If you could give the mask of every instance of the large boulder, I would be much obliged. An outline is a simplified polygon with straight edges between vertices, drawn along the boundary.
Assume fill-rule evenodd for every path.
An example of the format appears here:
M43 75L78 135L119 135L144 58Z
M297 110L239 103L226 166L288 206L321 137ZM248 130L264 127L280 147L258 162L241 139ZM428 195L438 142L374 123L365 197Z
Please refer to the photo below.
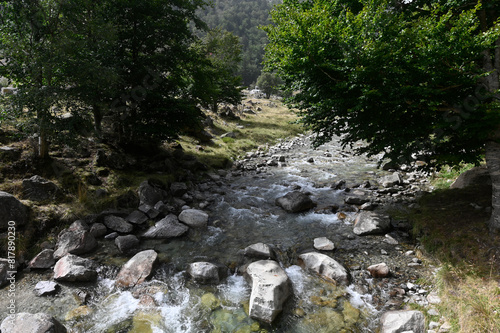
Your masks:
M276 199L275 204L279 206L288 212L295 213L306 211L316 206L315 204L308 195L303 193L299 191L288 192L285 196Z
M178 218L180 221L189 226L189 227L198 228L206 227L208 223L208 218L209 218L208 214L200 210L194 209L186 209L181 212Z
M250 280L252 287L249 308L249 316L263 322L270 324L282 310L284 303L290 295L291 291L289 279L285 272L276 261L270 260L260 260L249 265L246 270L246 275Z
M66 333L67 329L53 317L45 313L38 313L34 314L28 313L18 313L13 316L10 316L4 319L0 326L0 332L5 333Z
M126 235L122 236L118 236L115 240L115 244L121 253L127 254L137 252L137 248L139 247L140 242L138 238L134 235Z
M52 267L55 263L54 254L54 250L50 249L44 249L38 254L29 262L28 267L34 269L46 269Z
M80 221L76 221L66 229L62 230L58 236L58 240L56 245L56 249L53 255L55 259L61 258L67 254L73 254L77 255L87 253L95 249L98 244L94 236L90 233L86 224Z
M409 311L390 311L383 314L381 318L381 333L398 333L402 332L425 333L425 318L422 312L413 310Z
M36 175L28 179L24 179L22 184L23 192L23 198L29 200L40 202L42 201L53 200L60 192L60 190L56 184L37 175Z
M117 276L116 281L116 285L120 287L133 287L142 283L151 275L154 263L156 262L158 255L154 250L146 250L138 253L133 257L122 267Z
M128 233L132 232L133 228L134 228L132 224L128 222L123 218L118 216L111 215L104 217L104 225L109 229L117 232L124 233Z
M374 212L366 211L362 211L356 218L354 222L354 226L353 231L356 234L361 236L366 235L379 234L383 234L390 230L391 226L391 222L389 217L385 215Z
M0 191L0 230L7 230L10 221L14 221L16 226L21 226L27 223L29 217L29 213L28 208L12 195L6 192Z
M472 185L481 186L491 185L491 178L488 170L486 166L478 166L464 172L460 174L456 180L449 187L453 189L458 189L467 187Z
M336 283L347 285L350 280L350 275L348 271L342 265L332 258L324 254L319 253L315 252L310 252L299 255L299 264L309 270L313 271L317 273L323 277Z
M140 205L145 204L153 206L158 202L163 200L166 196L166 192L159 187L154 185L147 181L145 181L140 184L138 191L140 201Z
M185 234L190 228L184 224L180 223L175 215L171 214L156 223L155 226L150 227L142 236L143 238L162 239L166 239L170 238L179 237Z
M79 257L71 254L67 254L67 255L57 261L54 267L54 279L58 281L83 282L88 282L95 281L97 277L96 265L92 260L84 258Z
M187 272L196 282L204 284L217 284L225 277L227 269L221 266L208 262L195 262L188 265Z

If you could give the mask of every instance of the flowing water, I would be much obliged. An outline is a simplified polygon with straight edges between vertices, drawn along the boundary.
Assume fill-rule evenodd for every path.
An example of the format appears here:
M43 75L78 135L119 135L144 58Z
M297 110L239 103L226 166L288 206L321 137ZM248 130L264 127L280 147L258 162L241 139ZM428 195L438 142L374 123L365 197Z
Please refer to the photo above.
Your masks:
M379 314L370 294L358 286L338 287L299 267L296 262L297 255L312 248L314 237L327 237L336 244L337 249L326 253L349 267L357 265L354 258L366 246L366 241L352 236L351 218L354 214L346 211L347 219L341 219L327 207L343 206L343 191L332 189L330 185L344 178L350 184L372 181L385 173L376 168L376 160L353 156L340 150L338 143L333 142L312 151L306 140L298 140L290 147L275 150L286 157L286 166L269 167L266 172L246 172L236 176L231 174L199 187L201 195L212 196L211 203L206 209L210 217L208 229L191 231L188 236L166 241L143 241L142 248L153 248L159 253L160 263L151 280L131 290L121 290L115 287L113 279L118 269L128 259L117 253L112 241L101 241L99 251L89 257L102 264L97 284L63 285L57 296L37 297L31 291L36 281L51 279L50 272L26 274L18 283L17 300L18 312L46 312L56 317L72 332L260 332L294 332L298 333L339 332L373 332L377 324L375 319ZM271 326L265 326L247 316L250 287L237 268L248 261L242 255L243 248L259 242L272 245L293 286L293 296L288 300L282 313ZM231 268L232 274L219 285L211 286L199 285L191 281L184 272L186 265L196 261L210 261L223 264ZM318 204L315 210L300 214L290 214L275 205L275 199L299 187L303 191L310 192L313 200ZM75 290L82 290L91 295L85 306L75 295ZM311 156L315 162L306 162ZM213 195L214 184L218 194Z

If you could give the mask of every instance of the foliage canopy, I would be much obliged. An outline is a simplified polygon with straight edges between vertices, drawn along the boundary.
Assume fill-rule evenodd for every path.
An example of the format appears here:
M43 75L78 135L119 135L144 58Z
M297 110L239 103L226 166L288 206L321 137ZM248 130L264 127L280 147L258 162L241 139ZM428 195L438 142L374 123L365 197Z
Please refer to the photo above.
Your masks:
M477 163L485 142L497 128L500 120L498 104L493 97L496 92L481 84L488 74L482 63L483 50L493 50L500 34L498 22L482 30L478 16L481 7L457 10L457 6L447 6L436 3L426 4L422 1L404 5L382 0L347 1L343 0L286 0L272 11L272 25L265 27L270 41L266 51L268 69L277 71L290 91L295 94L287 100L290 106L299 110L302 121L317 134L314 144L319 145L338 135L345 145L364 139L368 144L358 148L359 153L376 154L382 152L393 161L410 162L414 153L424 153L434 164L453 164L463 161Z

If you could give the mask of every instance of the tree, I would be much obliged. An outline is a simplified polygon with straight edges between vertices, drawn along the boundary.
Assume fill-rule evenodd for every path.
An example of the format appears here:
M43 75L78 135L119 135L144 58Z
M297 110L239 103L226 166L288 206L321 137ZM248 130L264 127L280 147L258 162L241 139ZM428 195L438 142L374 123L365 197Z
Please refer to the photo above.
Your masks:
M31 127L33 132L38 133L39 143L37 147L37 155L41 158L47 158L49 151L49 137L54 134L55 124L57 120L55 109L61 101L58 97L64 89L60 63L61 57L61 45L64 41L62 34L62 21L59 4L54 0L34 0L30 1L1 1L2 14L1 18L0 45L1 62L0 75L9 79L14 82L18 89L16 94L8 97L11 102L6 107L18 116L19 120L23 120L23 125Z
M427 159L430 165L456 164L462 161L479 163L485 151L485 143L498 140L500 117L498 96L499 44L500 30L497 21L498 8L460 7L466 1L444 1L440 4L432 1L392 2L381 0L346 1L311 0L307 1L286 0L272 12L273 25L266 27L270 43L267 48L267 67L277 72L290 90L297 93L288 99L289 105L298 109L304 123L316 133L315 145L319 145L339 135L344 146L363 139L367 145L357 148L357 152L371 155L383 152L384 156L400 163L411 163L415 154ZM491 170L500 171L500 155L487 153L496 150L500 153L499 145L488 143L486 149L487 162ZM500 229L500 192L493 199L494 210L490 224L491 229Z
M196 79L190 70L203 62L205 56L198 53L191 46L197 39L190 24L202 29L203 24L196 16L196 10L205 5L204 0L176 0L167 2L158 0L106 0L97 2L88 0L27 0L1 2L3 10L0 26L0 53L2 57L1 74L11 80L18 88L18 93L8 100L11 113L36 125L41 142L39 156L47 157L49 136L60 135L59 112L70 112L73 116L93 122L96 134L101 137L103 116L109 118L114 126L114 132L121 143L126 143L147 141L156 143L176 136L182 129L200 121L201 112L196 105L198 99L191 94L190 85Z
M196 16L196 10L205 4L204 0L176 0L172 1L148 0L144 1L120 0L108 0L107 19L112 22L117 34L113 57L118 68L119 83L117 93L110 104L110 116L119 127L117 131L122 142L134 143L146 140L154 143L175 137L185 128L200 122L201 112L196 106L196 98L192 96L189 88L193 78L190 69L200 61L200 55L191 48L196 38L190 25L192 21L196 27L201 28L203 24Z
M198 46L199 52L205 55L207 61L205 66L198 66L200 70L196 76L198 81L194 94L199 97L201 104L217 113L219 103L239 104L242 98L241 91L241 78L236 74L241 57L241 47L238 37L227 31L220 29L214 29L209 31Z
M279 91L278 87L281 83L281 81L277 75L272 73L267 72L263 72L258 78L257 81L257 85L259 89L263 91L266 96L267 99L269 99L271 95L271 94L275 94Z

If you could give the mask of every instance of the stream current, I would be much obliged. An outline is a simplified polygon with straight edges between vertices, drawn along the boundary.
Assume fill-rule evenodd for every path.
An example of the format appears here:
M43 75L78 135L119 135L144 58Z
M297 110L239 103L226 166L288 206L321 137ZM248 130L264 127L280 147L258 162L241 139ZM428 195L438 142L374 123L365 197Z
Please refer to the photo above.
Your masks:
M264 166L252 171L222 171L205 182L193 185L198 197L204 197L209 204L204 210L210 215L208 229L190 231L187 236L163 241L146 240L141 242L141 249L154 249L159 255L160 263L149 281L128 291L115 288L114 279L118 270L128 259L118 253L112 241L100 240L99 251L88 256L101 265L97 284L61 284L61 289L56 296L38 297L33 294L33 286L40 280L52 280L52 271L25 273L17 283L17 312L45 312L53 316L66 326L70 332L167 332L171 333L228 332L288 332L292 333L375 332L381 312L388 308L388 290L402 281L419 277L405 271L395 274L395 281L382 283L371 278L365 271L367 265L385 261L394 265L406 265L400 262L401 254L412 246L410 240L402 237L398 246L381 243L384 235L360 237L352 233L352 222L356 213L346 208L344 191L332 189L331 185L343 179L348 185L359 184L368 181L372 183L388 173L377 168L377 159L354 155L342 150L335 140L312 151L308 137L302 137L289 141L284 141L267 151L267 159L277 154L285 157L284 165L270 167ZM248 305L251 289L238 268L251 261L242 254L244 247L260 242L271 245L275 250L278 260L287 273L293 288L293 294L286 303L283 312L269 327L248 317ZM353 275L353 284L347 287L337 286L296 265L299 253L313 250L313 240L318 237L326 237L335 243L336 250L323 252L343 264ZM198 261L209 261L226 265L232 272L220 285L200 285L191 281L185 273L187 264ZM309 212L297 214L287 213L275 204L275 199L298 188L310 194L317 207ZM0 292L2 308L6 300L4 287ZM246 165L259 158L257 154ZM331 207L339 207L340 214ZM380 254L380 249L386 249L385 254Z

